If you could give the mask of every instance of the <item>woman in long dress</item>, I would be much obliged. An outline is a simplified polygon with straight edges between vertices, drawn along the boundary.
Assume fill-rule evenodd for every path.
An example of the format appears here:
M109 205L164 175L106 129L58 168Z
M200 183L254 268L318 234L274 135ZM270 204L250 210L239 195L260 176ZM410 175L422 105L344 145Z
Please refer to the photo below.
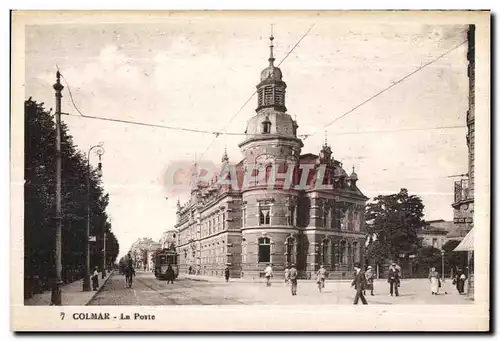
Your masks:
M439 274L435 269L435 267L432 267L429 273L429 276L431 291L433 295L438 295L439 289L439 284L440 280L439 278Z

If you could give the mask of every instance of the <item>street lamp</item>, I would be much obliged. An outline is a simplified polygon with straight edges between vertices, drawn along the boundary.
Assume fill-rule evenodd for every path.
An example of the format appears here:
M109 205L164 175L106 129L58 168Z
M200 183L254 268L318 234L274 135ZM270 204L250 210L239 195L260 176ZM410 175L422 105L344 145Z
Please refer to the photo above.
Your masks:
M87 167L88 171L87 178L87 222L86 235L87 239L86 244L86 253L85 272L83 284L83 291L91 291L90 282L90 225L90 178L91 174L90 161L90 156L93 149L99 158L99 161L97 171L97 176L102 176L102 168L101 157L104 153L103 143L102 142L97 145L90 147L87 157Z
M441 250L442 270L442 278L443 282L445 280L444 269L444 259L445 251L443 250Z

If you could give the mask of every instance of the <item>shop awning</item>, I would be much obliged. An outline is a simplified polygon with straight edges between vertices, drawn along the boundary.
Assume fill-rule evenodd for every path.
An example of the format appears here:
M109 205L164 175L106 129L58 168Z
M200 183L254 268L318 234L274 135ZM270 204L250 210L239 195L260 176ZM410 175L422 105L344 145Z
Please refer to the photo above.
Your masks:
M453 251L474 251L474 235L473 230L472 228L460 243Z

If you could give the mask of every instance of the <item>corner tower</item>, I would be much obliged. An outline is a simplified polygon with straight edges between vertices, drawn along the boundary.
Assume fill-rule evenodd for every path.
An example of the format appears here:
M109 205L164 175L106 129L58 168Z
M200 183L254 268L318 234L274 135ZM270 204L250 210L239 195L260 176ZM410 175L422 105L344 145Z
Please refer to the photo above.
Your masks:
M269 65L260 72L260 82L256 85L258 96L256 114L249 119L245 133L247 138L239 145L243 155L243 170L246 179L255 177L256 171L260 176L264 171L266 181L244 181L242 192L242 274L246 277L259 277L267 264L272 264L275 271L282 271L285 265L294 262L297 258L299 228L297 224L297 214L299 198L299 192L291 186L287 189L278 180L275 185L269 180L273 169L277 173L285 174L299 165L302 142L297 136L298 123L287 113L285 102L285 93L287 86L283 79L282 71L274 65L274 37L270 35L270 48Z

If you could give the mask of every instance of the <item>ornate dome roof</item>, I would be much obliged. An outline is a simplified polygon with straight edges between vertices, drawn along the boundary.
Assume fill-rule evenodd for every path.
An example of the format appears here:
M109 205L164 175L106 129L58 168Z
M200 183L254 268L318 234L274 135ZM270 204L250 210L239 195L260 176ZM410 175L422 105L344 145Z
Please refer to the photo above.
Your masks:
M275 111L271 108L265 108L258 114L254 116L248 121L246 130L247 138L251 138L257 135L263 135L262 124L267 118L271 123L270 131L269 134L274 135L272 134L288 137L296 137L294 133L294 121L291 116L285 113Z
M282 79L282 73L280 69L280 68L273 66L275 65L271 65L262 70L261 75L261 82L264 81L268 80L273 81L281 81Z

